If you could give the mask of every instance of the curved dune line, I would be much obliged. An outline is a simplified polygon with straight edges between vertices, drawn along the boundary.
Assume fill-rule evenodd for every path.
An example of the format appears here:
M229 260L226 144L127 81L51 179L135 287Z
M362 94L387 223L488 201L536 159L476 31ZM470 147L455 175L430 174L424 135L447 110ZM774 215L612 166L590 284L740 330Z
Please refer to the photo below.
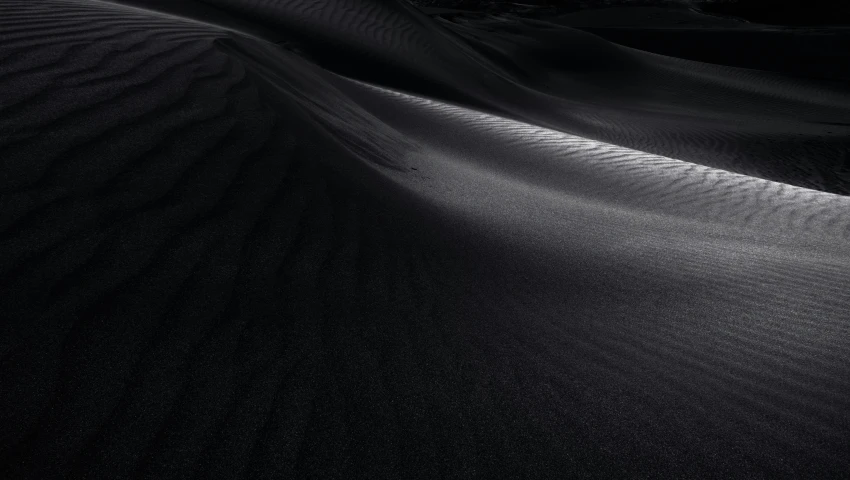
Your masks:
M204 2L0 0L0 324L0 478L757 478L838 477L850 470L846 454L850 430L850 201L840 167L847 91L834 85L664 57L617 46L599 37L543 22L466 20L436 22L407 4L341 0L209 0Z

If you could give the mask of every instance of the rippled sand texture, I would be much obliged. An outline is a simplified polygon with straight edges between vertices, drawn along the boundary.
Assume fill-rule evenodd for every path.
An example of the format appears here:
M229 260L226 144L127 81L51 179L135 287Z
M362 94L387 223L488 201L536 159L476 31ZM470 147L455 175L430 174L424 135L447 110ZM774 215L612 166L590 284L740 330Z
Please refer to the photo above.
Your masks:
M679 59L623 47L581 30L539 20L430 17L405 3L352 0L127 0L127 5L93 0L0 0L0 369L0 477L9 479L90 478L826 478L850 472L850 93L844 82Z

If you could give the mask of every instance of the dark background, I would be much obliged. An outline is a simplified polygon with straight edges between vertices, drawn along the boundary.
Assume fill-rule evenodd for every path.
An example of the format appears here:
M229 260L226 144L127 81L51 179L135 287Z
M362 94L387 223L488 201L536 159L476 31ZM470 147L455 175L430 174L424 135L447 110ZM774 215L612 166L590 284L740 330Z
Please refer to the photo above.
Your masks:
M707 13L739 17L751 22L784 25L850 25L850 5L840 0L647 0L524 0L515 2L498 0L410 0L415 4L422 6L494 11L510 9L520 5L535 5L547 10L567 12L593 8L602 8L616 6L660 6L696 8Z

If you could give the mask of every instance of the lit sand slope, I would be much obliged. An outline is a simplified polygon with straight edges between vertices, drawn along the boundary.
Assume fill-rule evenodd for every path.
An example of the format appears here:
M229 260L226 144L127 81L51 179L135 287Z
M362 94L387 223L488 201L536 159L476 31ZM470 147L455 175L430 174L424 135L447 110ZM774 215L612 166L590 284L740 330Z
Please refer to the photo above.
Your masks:
M847 187L839 174L814 179L773 162L782 155L817 173L846 140L840 123L848 104L840 88L633 52L569 31L557 34L600 50L605 62L572 50L575 62L551 63L552 52L521 59L496 32L484 44L444 29L404 5L357 2L208 2L233 14L232 20L198 8L198 21L134 7L84 0L0 1L0 283L0 478L686 478L833 477L850 471L850 200L831 192ZM796 153L777 141L800 128L811 142ZM446 65L463 65L469 76L453 76ZM638 83L621 70L651 72ZM257 24L247 36L237 32L244 21ZM376 65L387 75L408 72L382 84ZM821 182L824 191L793 186ZM259 16L288 27L276 31ZM446 49L460 40L470 49Z
M403 2L375 2L367 0L195 0L290 35L290 40L321 66L353 78L442 99L589 138L675 158L799 186L843 194L850 194L850 98L845 83L787 77L776 73L708 64L657 55L616 45L589 33L549 22L500 18L447 21L433 20ZM747 42L731 30L727 50ZM843 44L823 43L841 51ZM805 61L794 68L806 71Z
M524 76L522 93L502 95L501 108L488 110L587 137L710 166L815 189L847 194L850 123L850 98L844 83L789 77L776 73L702 63L648 53L609 43L595 35L546 22L498 19L443 24L500 52L491 56L511 59ZM679 38L668 35L667 41L700 42L699 33L683 31ZM716 47L729 50L746 41L730 30L727 43ZM794 68L804 73L807 65L789 61L785 68ZM716 34L715 43L724 41L722 33Z

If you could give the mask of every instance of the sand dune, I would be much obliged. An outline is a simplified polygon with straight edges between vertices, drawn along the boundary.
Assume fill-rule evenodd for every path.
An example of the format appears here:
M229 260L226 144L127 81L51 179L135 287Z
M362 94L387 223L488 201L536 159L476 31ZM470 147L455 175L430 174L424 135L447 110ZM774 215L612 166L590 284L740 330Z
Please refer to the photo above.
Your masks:
M850 470L850 89L840 81L673 57L631 48L556 21L462 15L430 17L407 3L342 0L196 0L177 3L152 0L1 0L0 10L0 312L0 478L836 478Z

